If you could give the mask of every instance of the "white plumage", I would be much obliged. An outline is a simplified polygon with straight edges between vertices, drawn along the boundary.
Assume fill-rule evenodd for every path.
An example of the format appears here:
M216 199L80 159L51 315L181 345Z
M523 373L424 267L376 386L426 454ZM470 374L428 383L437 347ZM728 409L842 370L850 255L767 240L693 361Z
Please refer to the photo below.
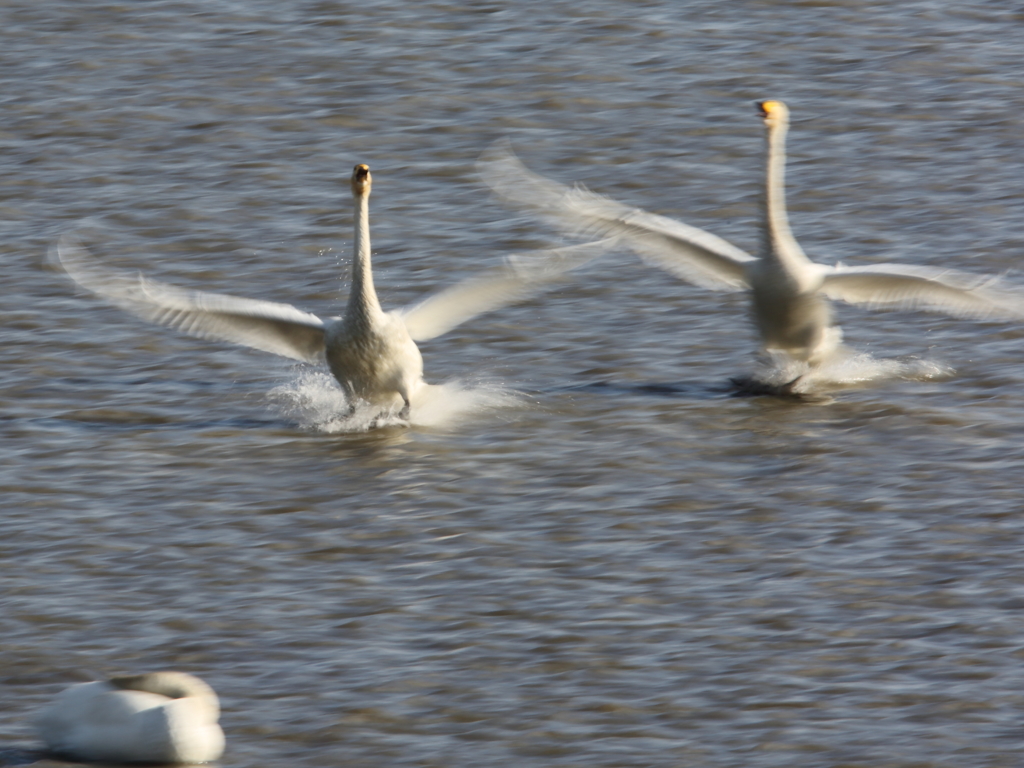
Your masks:
M809 260L789 230L784 187L785 142L790 113L782 101L766 101L759 104L767 130L767 153L763 207L762 245L756 258L715 235L677 221L630 207L580 188L570 189L528 171L506 145L497 147L478 164L483 176L499 195L515 204L558 219L570 229L619 236L646 261L698 286L725 291L749 290L754 320L765 352L780 352L811 367L826 361L839 345L841 331L833 325L828 298L876 308L915 308L966 317L1024 317L1024 295L1017 289L1000 287L993 278L922 266L887 264L860 267L826 266Z
M199 678L181 672L159 672L80 684L65 689L37 718L37 727L43 740L52 752L81 761L171 763L196 763L216 760L224 750L224 735L218 724L219 702L213 690Z
M137 275L106 267L96 261L72 234L62 236L56 248L61 265L78 284L139 317L172 327L194 336L228 341L305 362L326 362L352 405L362 400L386 412L397 410L407 419L412 397L423 384L421 354L415 342L435 338L474 316L527 298L550 286L567 272L591 260L612 246L612 239L506 259L502 266L489 270L404 309L388 312L381 309L373 284L369 229L370 171L362 163L353 170L351 185L355 206L355 240L351 290L343 317L324 320L286 304L181 289Z

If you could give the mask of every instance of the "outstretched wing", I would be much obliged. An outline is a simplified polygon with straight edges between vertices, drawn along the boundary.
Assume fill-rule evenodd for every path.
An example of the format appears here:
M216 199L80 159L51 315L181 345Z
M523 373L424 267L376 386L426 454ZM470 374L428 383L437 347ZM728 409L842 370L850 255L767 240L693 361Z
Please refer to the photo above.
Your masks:
M998 279L936 268L898 264L881 264L872 266L854 267L838 266L824 273L824 280L821 290L829 298L873 307L919 309L964 317L1024 317L1024 290L998 286Z
M579 187L571 189L533 173L524 167L512 151L507 141L499 141L478 161L478 169L487 184L502 198L515 205L532 209L546 217L553 217L571 229L604 235L621 236L646 261L696 285L717 290L734 291L749 288L746 267L757 259L716 235L671 219L627 206Z
M305 362L318 362L324 353L324 325L319 318L289 305L211 293L185 290L138 275L107 267L97 262L72 234L64 234L56 247L60 264L79 285L105 299L116 306L149 321L169 326L193 336L231 342Z
M512 255L501 266L467 279L400 311L411 337L417 341L427 340L441 335L475 316L531 297L550 287L569 271L581 267L604 253L616 244L616 237L599 241L524 255Z

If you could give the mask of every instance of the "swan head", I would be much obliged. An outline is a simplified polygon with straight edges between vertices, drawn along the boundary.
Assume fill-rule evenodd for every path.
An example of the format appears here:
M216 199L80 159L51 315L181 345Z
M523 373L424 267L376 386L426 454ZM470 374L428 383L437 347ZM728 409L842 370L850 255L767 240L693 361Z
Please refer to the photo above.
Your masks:
M766 126L771 127L788 125L789 111L784 102L777 100L766 100L757 103Z
M353 196L358 197L364 197L370 194L372 179L370 172L369 166L365 164L358 164L354 167L351 179L351 184Z

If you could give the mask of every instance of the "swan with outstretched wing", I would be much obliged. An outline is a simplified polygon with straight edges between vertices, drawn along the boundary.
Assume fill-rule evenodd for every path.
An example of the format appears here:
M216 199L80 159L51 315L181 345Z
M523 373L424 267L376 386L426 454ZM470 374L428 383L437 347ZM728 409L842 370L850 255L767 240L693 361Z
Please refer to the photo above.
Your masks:
M755 322L764 351L782 353L813 366L826 361L838 346L842 334L832 321L829 299L878 308L922 309L966 318L1024 318L1024 294L1019 289L1001 286L996 279L950 270L902 264L882 264L861 267L827 266L810 261L790 231L784 189L785 141L790 115L784 102L771 100L758 103L767 131L767 143L761 248L757 258L709 232L622 204L579 187L569 188L528 171L512 152L507 142L497 144L479 163L481 174L498 195L516 206L531 208L575 231L620 237L644 260L698 286L725 291L749 290Z
M351 289L343 316L325 320L287 304L188 290L108 267L95 259L72 233L61 237L56 248L60 264L78 284L121 308L151 322L166 325L193 336L235 343L308 363L326 362L351 403L358 400L373 404L384 412L396 410L407 419L413 395L423 384L421 354L415 342L431 339L478 315L530 297L553 285L567 273L602 254L612 246L615 238L506 258L502 265L480 273L407 308L389 312L382 310L373 283L369 229L370 171L364 163L354 168L350 184L355 205L355 242Z

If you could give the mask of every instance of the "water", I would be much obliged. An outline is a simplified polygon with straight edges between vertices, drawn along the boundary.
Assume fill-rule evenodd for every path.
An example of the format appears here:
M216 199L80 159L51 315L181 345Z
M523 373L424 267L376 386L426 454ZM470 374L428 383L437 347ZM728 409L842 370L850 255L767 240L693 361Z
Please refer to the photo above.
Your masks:
M84 217L99 217L110 234L103 258L175 284L288 302L325 316L338 312L351 242L346 178L356 161L372 165L375 280L385 306L398 307L516 252L558 243L557 234L496 203L478 181L473 162L504 135L531 169L712 230L754 249L762 131L753 100L782 97L793 110L788 181L794 231L809 254L825 263L907 262L1013 275L1024 248L1019 12L982 2L616 3L217 2L125 4L7 2L1 11L0 240L4 268L0 470L3 506L0 607L0 763L35 759L31 715L65 685L118 672L176 668L203 676L222 696L227 766L934 766L1011 766L1023 761L1024 527L1020 519L1024 374L1020 325L836 308L848 345L877 376L818 404L729 396L728 379L755 369L743 297L693 289L624 255L608 256L566 286L535 301L483 317L422 346L427 380L440 387L432 422L351 432L331 424L333 390L315 370L145 325L77 291L45 259L53 240Z

